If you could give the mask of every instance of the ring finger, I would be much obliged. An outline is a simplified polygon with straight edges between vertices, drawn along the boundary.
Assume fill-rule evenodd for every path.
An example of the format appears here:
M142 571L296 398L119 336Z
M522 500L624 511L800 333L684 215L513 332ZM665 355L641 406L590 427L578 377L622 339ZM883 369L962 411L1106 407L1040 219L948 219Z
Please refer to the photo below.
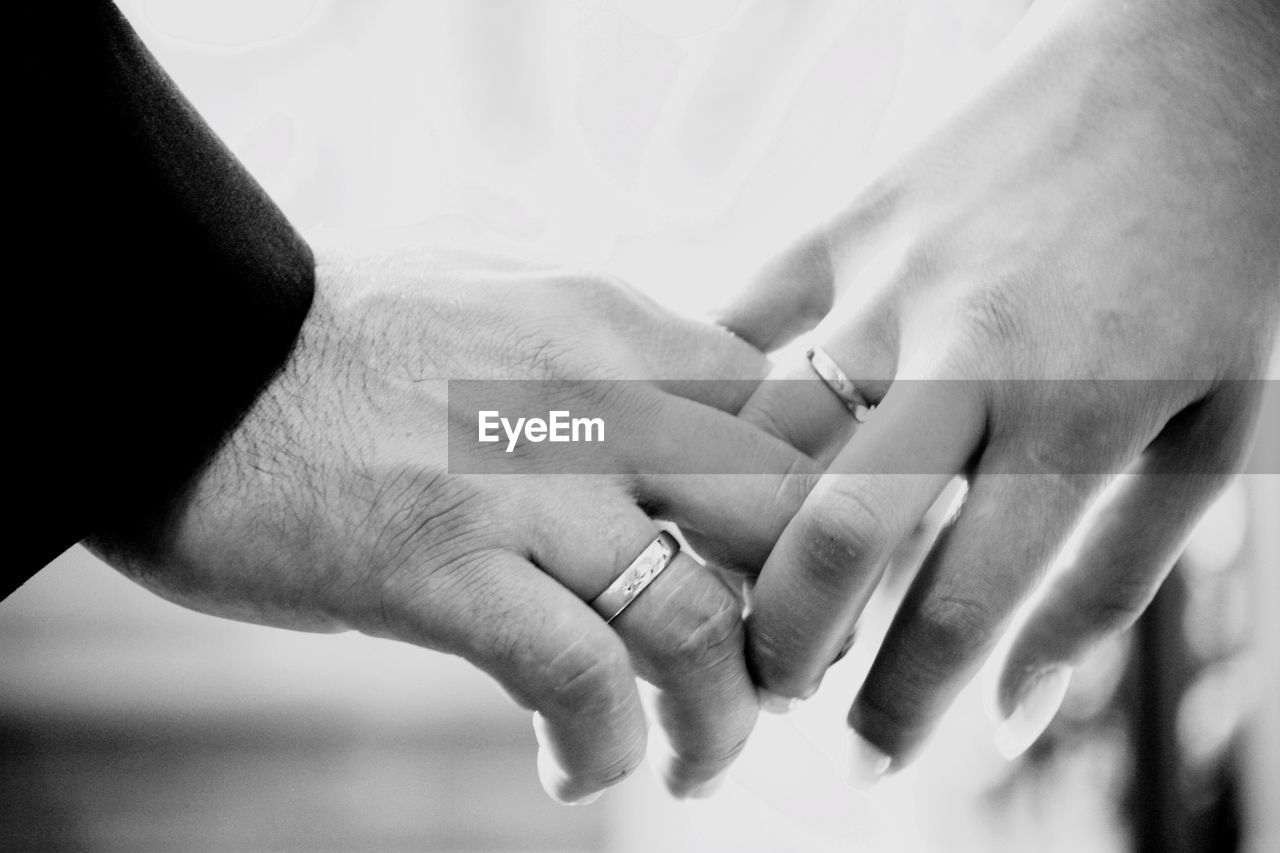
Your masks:
M743 747L756 721L759 701L745 665L745 640L739 598L720 580L686 554L679 553L610 623L629 649L638 674L656 688L655 710L671 750L657 770L674 796L685 797L708 793ZM533 557L537 564L555 568L560 581L586 602L593 602L655 541L661 529L621 493L617 501L604 501L584 488L577 491L581 510L560 516L574 519L562 538L546 542Z
M849 403L831 384L820 360L806 355L779 365L742 407L740 416L822 462L829 462L856 430L857 422L850 412ZM850 379L862 401L873 406L885 396L896 370L896 343L891 339L889 319L882 312L874 310L851 320L837 321L833 318L819 327L813 338L822 343L813 353L819 357L824 356Z

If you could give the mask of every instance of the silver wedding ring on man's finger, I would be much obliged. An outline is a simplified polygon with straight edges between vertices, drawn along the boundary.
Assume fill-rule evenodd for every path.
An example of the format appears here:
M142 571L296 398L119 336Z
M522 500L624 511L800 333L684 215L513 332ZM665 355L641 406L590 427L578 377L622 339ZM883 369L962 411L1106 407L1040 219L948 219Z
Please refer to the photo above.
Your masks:
M611 622L636 600L639 596L671 563L680 550L679 542L668 532L662 531L589 606L607 622Z
M858 423L864 423L874 407L858 389L856 384L840 367L825 350L814 346L806 351L805 356L815 374L835 395L852 415Z

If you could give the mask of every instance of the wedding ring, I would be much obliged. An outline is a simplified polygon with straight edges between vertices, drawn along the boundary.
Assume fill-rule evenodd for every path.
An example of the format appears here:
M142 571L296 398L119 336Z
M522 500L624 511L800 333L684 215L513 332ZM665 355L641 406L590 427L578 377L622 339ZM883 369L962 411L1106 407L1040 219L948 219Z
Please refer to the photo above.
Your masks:
M814 372L852 414L857 422L864 423L873 407L857 388L853 380L849 378L834 360L821 348L815 347L807 350L805 356Z
M590 605L606 622L611 622L637 598L658 575L668 567L680 550L679 542L667 531L662 531Z

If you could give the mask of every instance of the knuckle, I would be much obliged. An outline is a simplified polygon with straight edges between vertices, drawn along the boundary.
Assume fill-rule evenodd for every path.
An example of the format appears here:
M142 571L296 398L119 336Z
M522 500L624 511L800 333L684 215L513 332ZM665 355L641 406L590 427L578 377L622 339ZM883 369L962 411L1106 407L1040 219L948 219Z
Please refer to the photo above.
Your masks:
M781 395L775 395L767 399L754 398L740 414L744 420L772 436L785 439L798 434L795 423L797 408L786 404L790 402ZM775 387L767 381L763 388L768 391Z
M993 407L992 422L992 445L1010 453L1011 473L1058 475L1094 475L1108 473L1106 469L1126 457L1124 446L1134 440L1134 419L1106 394L1105 383L1066 381L1014 381L996 386L992 393L1004 403ZM1063 485L1071 488L1072 482L1064 481Z
M677 639L670 649L670 656L675 662L698 669L712 668L733 658L742 658L744 650L744 635L740 606L726 593L710 612L702 617L694 616L695 622L692 629L683 634L677 634Z
M714 558L721 567L748 577L757 577L771 551L791 520L800 510L809 494L821 478L821 472L808 456L799 455L788 463L786 470L770 482L762 483L762 508L754 520L755 536L737 540L731 553L715 554Z
M788 520L798 513L809 495L822 478L822 471L810 457L798 453L789 463L786 470L778 477L772 496L772 505L777 507L784 518Z
M1051 432L1035 430L1023 439L1022 462L1016 472L1055 479L1054 485L1075 492L1078 476L1103 472L1092 470L1100 466L1092 445L1096 442L1096 438L1070 424L1063 423L1060 428Z
M607 321L630 323L645 313L646 302L636 289L621 279L601 272L586 270L568 270L558 279L555 286L557 291L587 315Z
M670 425L673 415L666 397L649 383L623 381L612 383L609 388L613 393L610 399L613 406L629 426L629 435L634 436L637 442L644 442L646 446L663 446L665 442L673 445L677 442L671 435Z
M567 268L562 270L556 281L556 287L562 292L577 296L586 301L597 300L604 302L624 300L631 292L631 287L619 279L602 272L588 269Z
M560 716L597 715L606 716L618 713L629 697L633 678L626 653L619 642L604 644L587 643L584 639L569 646L546 665L541 675L542 681L546 686L547 707L540 709L549 715Z
M950 674L958 666L969 662L980 656L989 644L999 615L990 603L971 595L946 594L935 596L921 606L918 616L919 643L917 647L923 669L944 677Z
M1026 334L1025 324L1020 307L1012 294L1012 287L1007 284L994 283L978 289L964 301L961 310L965 327L987 344L993 343L1002 346L1008 346L1022 340Z

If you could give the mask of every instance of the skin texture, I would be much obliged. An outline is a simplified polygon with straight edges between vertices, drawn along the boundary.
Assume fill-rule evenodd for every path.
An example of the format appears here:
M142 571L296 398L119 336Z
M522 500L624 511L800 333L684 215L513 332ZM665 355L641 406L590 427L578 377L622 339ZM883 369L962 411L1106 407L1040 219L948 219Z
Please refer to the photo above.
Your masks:
M810 696L856 620L891 555L954 475L968 479L967 498L920 568L850 713L850 725L897 766L907 761L998 640L1016 608L1039 583L1085 512L1120 471L1138 472L1107 494L1107 506L1017 636L999 681L998 707L1007 716L1042 672L1076 659L1100 637L1129 625L1155 593L1191 528L1245 454L1258 407L1259 385L1227 381L1264 376L1280 313L1280 23L1275 3L1123 3L1042 1L1034 6L975 95L913 150L885 169L847 209L773 262L725 317L726 325L756 345L770 349L825 315L814 337L880 406L851 439L848 416L819 383L765 383L742 414L831 465L775 547L755 587L748 631L751 664L764 689L786 697ZM871 294L852 315L830 308L852 289ZM804 375L808 366L782 365L778 375Z
M629 774L645 755L646 725L634 684L637 673L657 687L656 714L668 744L658 769L675 795L694 795L728 766L754 725L758 699L746 669L740 598L715 574L684 553L610 626L587 606L659 532L649 512L713 534L724 562L757 567L804 496L806 457L721 409L736 410L766 370L761 354L724 331L677 318L613 281L476 255L422 250L370 258L320 256L316 300L289 361L208 465L143 523L97 534L90 546L133 579L181 605L232 618L309 631L356 630L461 655L491 674L520 704L534 711L541 751L538 773L551 796L579 802ZM626 436L609 444L613 474L553 475L560 445L528 444L490 475L451 474L446 453L447 379L582 380L596 412ZM552 384L531 383L530 412L577 406ZM652 472L699 469L711 460L756 477L693 478ZM751 380L731 383L680 383L689 378Z

